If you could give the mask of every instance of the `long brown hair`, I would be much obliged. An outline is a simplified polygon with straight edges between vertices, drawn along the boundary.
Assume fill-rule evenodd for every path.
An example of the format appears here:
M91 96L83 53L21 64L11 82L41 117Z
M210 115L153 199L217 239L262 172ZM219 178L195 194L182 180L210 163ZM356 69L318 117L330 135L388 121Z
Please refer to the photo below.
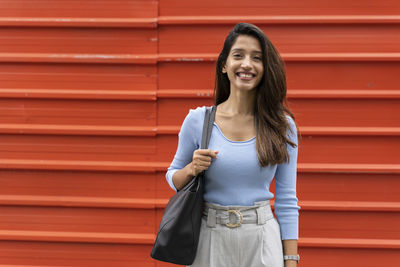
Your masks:
M252 24L246 23L237 23L225 39L224 45L216 64L216 74L214 92L214 103L217 105L227 100L230 94L230 81L226 73L222 73L222 69L226 63L231 48L239 35L246 35L254 37L260 42L262 53L264 72L263 77L256 88L256 98L254 108L254 116L256 132L256 145L259 163L264 167L270 165L283 163L289 161L289 157L286 145L297 146L287 136L287 130L291 129L287 120L286 113L294 120L294 116L287 106L286 91L286 76L284 63L276 49L261 29Z

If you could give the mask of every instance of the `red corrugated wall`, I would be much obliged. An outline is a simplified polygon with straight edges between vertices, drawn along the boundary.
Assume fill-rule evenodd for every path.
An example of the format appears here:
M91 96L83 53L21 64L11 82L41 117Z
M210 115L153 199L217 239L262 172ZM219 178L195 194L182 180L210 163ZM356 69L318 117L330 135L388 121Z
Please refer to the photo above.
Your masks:
M216 58L230 29L238 22L254 23L263 29L281 53L287 65L289 102L302 132L298 168L298 195L301 208L299 250L302 258L300 266L392 266L400 252L400 124L400 2L395 0L333 1L287 1L131 0L74 1L60 0L0 0L0 266L97 266L173 266L154 261L148 256L167 200L173 193L165 181L165 172L175 153L179 128L189 108L211 104Z

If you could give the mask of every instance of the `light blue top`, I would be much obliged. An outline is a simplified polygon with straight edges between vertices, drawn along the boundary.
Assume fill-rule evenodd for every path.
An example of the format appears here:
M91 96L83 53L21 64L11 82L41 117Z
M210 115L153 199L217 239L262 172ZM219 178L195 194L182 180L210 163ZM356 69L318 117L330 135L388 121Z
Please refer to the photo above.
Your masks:
M269 191L270 183L275 176L275 214L280 226L282 240L291 239L298 239L298 221L299 211L298 200L296 196L296 172L298 149L287 144L290 160L286 163L264 167L259 166L256 148L256 136L246 141L232 141L224 136L218 125L214 122L209 145L209 149L218 150L217 159L212 159L211 165L205 172L205 189L204 200L222 205L235 205L248 206L253 205L257 201L268 200L274 197L274 194ZM183 168L192 161L194 150L199 149L201 144L201 138L206 107L204 106L189 111L180 129L178 147L174 158L166 174L166 178L171 188L176 191L172 178L175 172ZM287 116L292 132L288 131L288 138L297 144L297 132L293 119Z

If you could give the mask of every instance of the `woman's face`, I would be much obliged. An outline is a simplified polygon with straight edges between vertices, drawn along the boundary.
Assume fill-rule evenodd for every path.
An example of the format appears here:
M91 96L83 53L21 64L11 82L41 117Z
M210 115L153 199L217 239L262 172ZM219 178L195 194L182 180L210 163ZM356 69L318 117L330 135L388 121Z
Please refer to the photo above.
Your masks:
M262 79L264 71L263 67L262 52L259 41L254 37L246 35L239 35L232 46L225 65L221 71L227 74L230 81L231 90L250 90L256 87Z

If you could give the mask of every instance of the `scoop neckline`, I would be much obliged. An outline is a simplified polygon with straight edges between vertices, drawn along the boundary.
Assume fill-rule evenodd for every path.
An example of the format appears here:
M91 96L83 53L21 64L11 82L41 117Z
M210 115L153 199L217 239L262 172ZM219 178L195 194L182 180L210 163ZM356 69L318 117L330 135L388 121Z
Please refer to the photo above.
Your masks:
M256 136L253 137L247 140L243 141L236 141L228 139L223 133L219 126L217 125L215 121L214 120L213 125L215 125L216 126L219 132L224 139L231 143L238 144L244 144L252 142L254 139L255 141Z

